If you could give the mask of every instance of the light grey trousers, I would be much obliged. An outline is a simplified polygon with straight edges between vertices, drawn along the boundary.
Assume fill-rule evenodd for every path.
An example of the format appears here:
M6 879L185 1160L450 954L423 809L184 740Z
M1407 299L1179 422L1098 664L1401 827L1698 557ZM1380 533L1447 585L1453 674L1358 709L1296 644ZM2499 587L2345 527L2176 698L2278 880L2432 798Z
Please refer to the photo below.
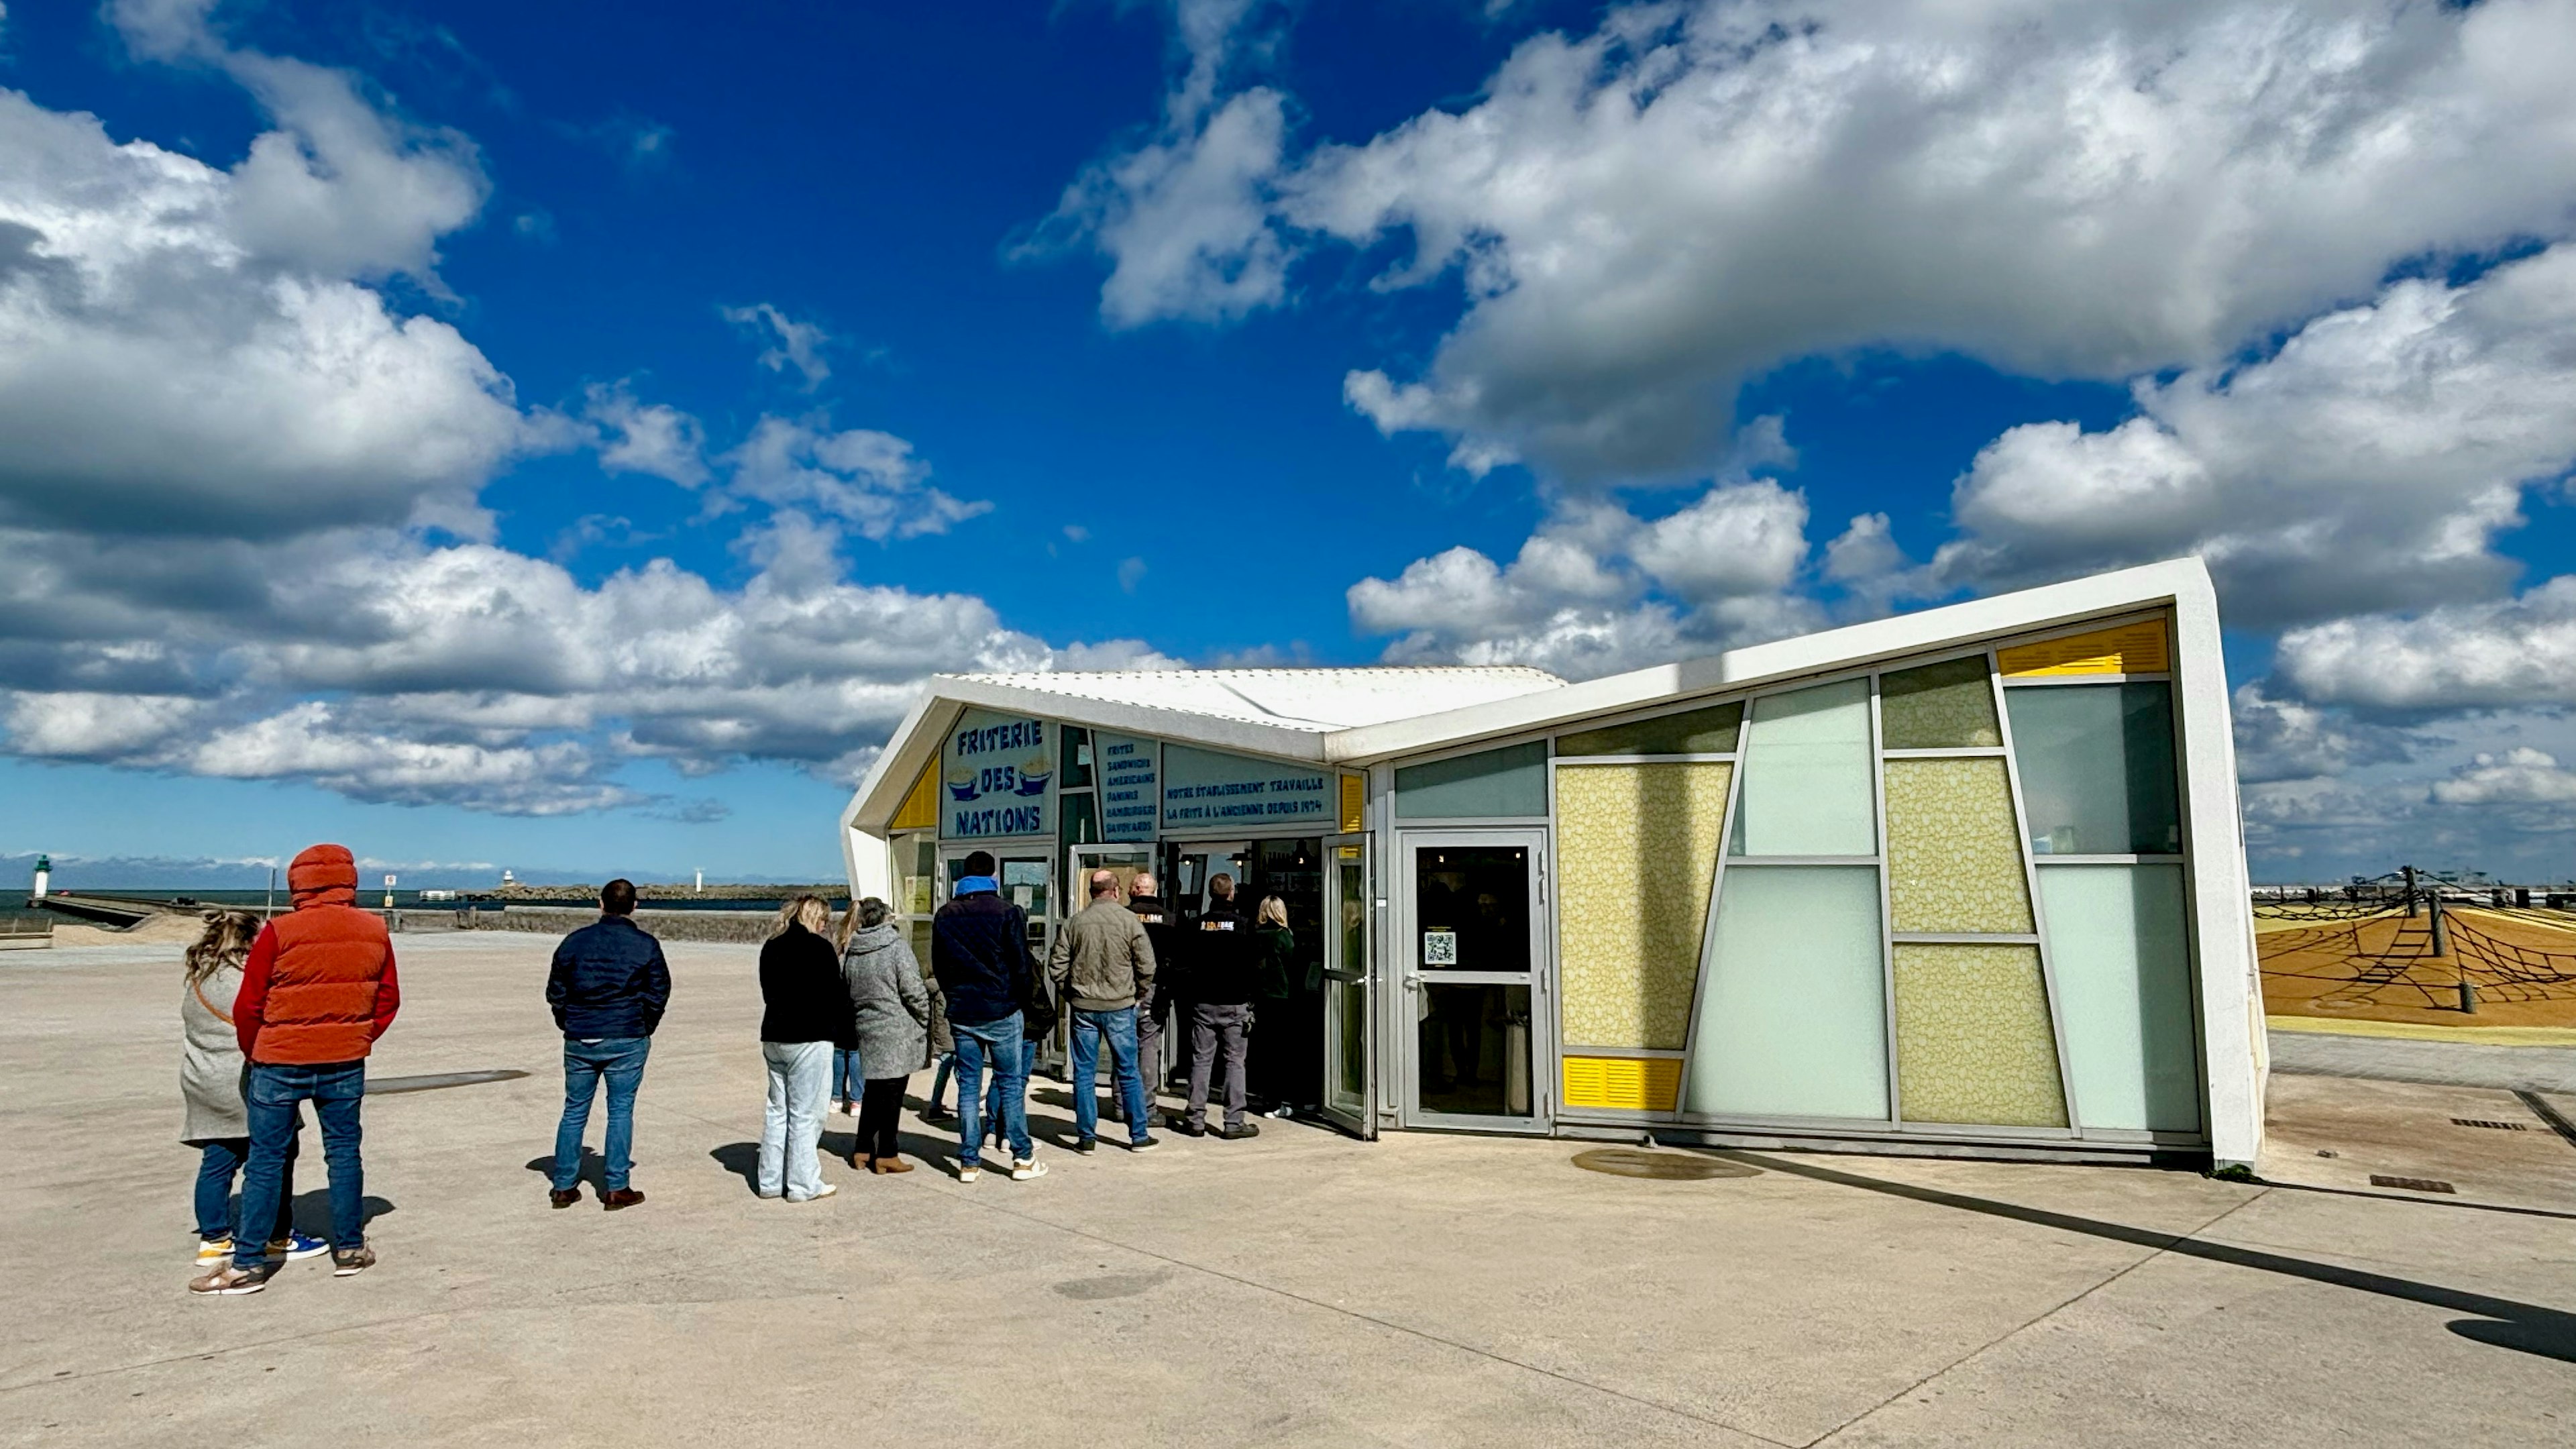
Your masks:
M769 1086L758 1160L756 1190L761 1197L803 1201L812 1198L822 1186L817 1153L832 1061L833 1043L824 1041L797 1043L762 1042Z
M1217 1005L1201 1003L1192 1006L1192 1048L1188 1120L1195 1125L1204 1125L1209 1094L1211 1071L1220 1048L1223 1054L1224 1123L1229 1127L1242 1124L1246 1107L1245 1082L1248 1034L1253 1012L1249 1004Z

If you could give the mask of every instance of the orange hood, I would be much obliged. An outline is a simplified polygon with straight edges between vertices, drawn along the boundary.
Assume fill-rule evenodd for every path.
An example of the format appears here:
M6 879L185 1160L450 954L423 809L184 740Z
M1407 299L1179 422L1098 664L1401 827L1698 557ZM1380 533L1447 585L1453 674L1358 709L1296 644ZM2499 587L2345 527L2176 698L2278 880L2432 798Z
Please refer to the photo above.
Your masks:
M346 847L336 844L316 844L299 853L289 867L288 882L296 909L317 905L354 905L358 878L354 857Z

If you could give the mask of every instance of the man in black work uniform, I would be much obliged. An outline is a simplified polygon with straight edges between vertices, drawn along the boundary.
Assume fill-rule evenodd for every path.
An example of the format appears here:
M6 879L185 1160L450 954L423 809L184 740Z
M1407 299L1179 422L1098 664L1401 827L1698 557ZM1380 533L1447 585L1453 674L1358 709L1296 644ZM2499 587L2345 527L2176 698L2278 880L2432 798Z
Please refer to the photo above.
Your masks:
M1138 1067L1146 1088L1149 1118L1153 1115L1152 1100L1165 1084L1162 1048L1165 1012L1173 1000L1186 1000L1188 993L1174 989L1188 969L1180 947L1181 935L1165 902L1157 893L1157 881L1151 874L1139 873L1128 884L1128 908L1142 923L1159 969L1138 1003Z
M1222 1053L1225 1116L1219 1137L1231 1141L1257 1136L1258 1126L1245 1120L1245 1068L1254 986L1252 925L1236 904L1233 877L1223 872L1209 877L1209 904L1190 933L1184 959L1190 960L1192 1048L1188 1115L1172 1129L1191 1137L1206 1135L1205 1115L1212 1071Z

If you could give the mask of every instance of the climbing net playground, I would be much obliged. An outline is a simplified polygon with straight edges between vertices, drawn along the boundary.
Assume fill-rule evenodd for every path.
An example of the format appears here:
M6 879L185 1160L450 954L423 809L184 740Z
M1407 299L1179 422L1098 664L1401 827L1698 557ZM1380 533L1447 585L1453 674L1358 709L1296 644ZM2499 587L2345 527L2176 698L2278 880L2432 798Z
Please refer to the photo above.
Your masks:
M2399 901L2255 901L2262 980L2267 1013L2469 1026L2576 1026L2576 912L2446 900L2442 908L2446 952L2437 952L2430 909L2420 906L2411 916ZM2464 1013L2459 988L2465 978L2478 1010Z

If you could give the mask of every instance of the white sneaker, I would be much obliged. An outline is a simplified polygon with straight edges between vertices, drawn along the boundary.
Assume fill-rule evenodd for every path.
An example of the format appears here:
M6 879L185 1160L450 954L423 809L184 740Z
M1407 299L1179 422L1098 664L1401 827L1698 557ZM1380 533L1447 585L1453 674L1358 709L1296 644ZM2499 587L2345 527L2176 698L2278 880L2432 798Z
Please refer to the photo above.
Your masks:
M837 1184L827 1182L821 1185L814 1193L803 1199L787 1198L791 1202L810 1202L831 1196L837 1193L838 1189Z
M196 1265L202 1269L212 1268L231 1261L234 1254L234 1246L230 1237L213 1240L201 1240L195 1255Z
M962 1184L972 1184L979 1180L980 1174L980 1165L967 1165L960 1168L957 1180Z
M1045 1165L1031 1160L1014 1161L1010 1174L1013 1181L1025 1181L1045 1175L1048 1170Z

